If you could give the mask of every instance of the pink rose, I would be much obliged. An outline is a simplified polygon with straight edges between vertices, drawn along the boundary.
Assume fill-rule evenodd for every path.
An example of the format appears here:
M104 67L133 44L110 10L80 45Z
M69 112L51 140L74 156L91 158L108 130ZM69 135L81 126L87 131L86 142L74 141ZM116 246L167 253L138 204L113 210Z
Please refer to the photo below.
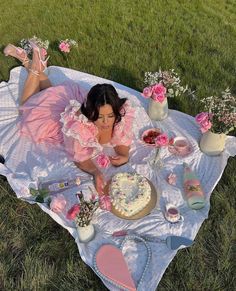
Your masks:
M212 126L212 122L211 124L210 120L205 120L201 122L200 125L200 129L202 133L204 133L208 131Z
M197 114L195 118L196 122L200 124L202 122L209 119L209 115L208 112L202 112L198 114Z
M154 100L161 103L165 100L166 96L165 97L166 92L166 88L164 87L162 83L159 83L155 85L152 88L153 92L152 96L153 100Z
M53 197L50 204L50 208L53 212L58 213L62 212L64 210L67 203L63 195L62 194L58 194L58 195Z
M167 135L164 133L162 133L158 135L155 142L156 146L160 147L165 146L167 146L169 144L169 140Z
M150 98L152 95L153 91L152 87L147 87L143 89L143 93L141 95L146 98Z
M65 42L61 42L59 46L59 48L61 51L62 52L69 53L70 51L70 45L69 44Z
M99 155L96 159L97 164L102 168L106 168L110 165L110 161L108 157L107 155L106 157L106 155L102 153L102 154Z
M111 203L110 196L106 195L103 195L99 197L99 205L102 210L112 211L111 210Z
M173 173L170 173L167 178L167 182L171 185L176 185L177 176Z
M74 220L79 212L80 210L80 205L78 204L76 204L72 206L67 213L66 218L70 220Z

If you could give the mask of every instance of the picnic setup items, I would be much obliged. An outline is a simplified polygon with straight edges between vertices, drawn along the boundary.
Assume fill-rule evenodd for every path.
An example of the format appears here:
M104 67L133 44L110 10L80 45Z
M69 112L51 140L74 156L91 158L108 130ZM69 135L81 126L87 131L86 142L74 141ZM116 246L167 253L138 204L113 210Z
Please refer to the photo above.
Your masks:
M226 135L224 133L218 134L220 133L214 133L210 131L204 132L200 140L200 150L208 155L213 155L211 156L222 154L220 153L224 150L225 146Z
M183 180L183 184L184 188L185 198L187 201L189 207L193 209L200 209L204 207L206 202L205 197L205 195L202 189L201 183L196 174L186 163L183 163L184 169Z
M135 231L126 229L128 230L122 230L113 232L112 236L115 237L119 237L134 236L132 235L137 236L143 239L148 242L161 243L162 243L166 245L168 249L172 250L176 250L183 246L189 247L190 246L194 243L193 240L190 239L182 236L171 235L166 237L167 238L161 238L157 236L147 235L141 235L136 233Z
M120 168L124 172L128 172L132 169L150 179L155 188L160 187L162 191L161 204L165 201L169 201L180 211L177 207L185 204L184 199L193 206L193 211L184 211L184 220L173 222L165 223L164 212L168 210L167 217L175 220L180 215L169 210L172 208L167 205L162 214L161 209L154 209L140 219L132 220L122 219L106 211L96 211L93 222L88 223L96 227L96 236L87 243L81 243L77 229L76 224L67 222L66 215L58 215L62 210L65 203L60 194L65 190L64 198L66 198L66 209L74 204L81 204L75 200L74 195L70 196L70 187L66 188L67 174L71 173L72 177L75 170L65 153L56 147L52 152L50 147L46 148L42 145L35 146L24 138L19 138L16 115L19 89L23 87L19 76L26 76L26 71L20 67L12 69L9 84L2 84L0 100L6 110L0 111L1 122L0 127L0 146L4 146L4 156L8 156L5 165L0 164L0 173L6 176L17 197L34 204L36 200L28 199L30 193L26 191L33 182L37 181L37 177L63 177L63 191L56 185L52 187L51 197L53 202L55 198L58 203L52 203L53 212L45 203L38 203L39 207L53 219L72 234L81 256L85 263L94 269L92 261L97 249L107 243L106 232L112 233L117 229L130 229L129 235L143 236L152 250L152 257L148 270L154 270L151 277L148 272L143 278L143 287L151 291L155 290L169 264L179 248L192 245L193 241L187 238L195 239L202 222L207 218L210 205L210 201L204 199L197 203L192 203L190 197L188 202L187 194L181 195L180 183L172 184L174 180L170 176L169 185L165 180L167 174L173 172L179 176L179 167L181 167L183 158L181 150L171 155L168 153L169 145L160 151L163 155L164 167L161 172L156 171L156 167L149 167L144 158L149 157L151 151L155 153L156 145L146 146L140 146L140 132L147 128L160 128L160 123L151 122L145 110L145 105L139 93L118 83L114 83L120 95L133 101L136 112L135 127L137 140L135 139L130 152L131 157L128 163ZM231 136L225 146L227 150L222 152L220 157L211 157L205 156L202 160L202 153L198 150L197 145L201 137L201 132L196 129L196 124L193 117L175 110L168 109L168 117L161 122L161 128L163 132L172 130L176 130L176 135L186 138L192 147L192 151L186 156L186 160L197 173L201 173L201 181L200 186L204 186L204 191L210 195L223 172L229 156L234 156L236 139ZM69 78L83 86L87 89L95 83L108 82L110 81L80 72L54 66L47 68L53 85L61 84ZM129 264L129 272L133 276L136 286L142 270L140 266ZM135 249L133 255L144 261L147 257L146 252L139 252ZM104 279L104 284L112 290L117 290L117 288ZM108 171L111 176L117 173L117 168L111 166ZM93 188L93 182L88 175L87 181ZM101 199L104 205L109 208L109 202ZM200 212L194 210L206 205ZM61 183L61 179L57 180L51 184ZM133 242L127 242L127 247L132 246ZM39 163L38 157L44 155ZM200 194L197 199L203 198ZM75 212L79 210L75 208Z
M174 136L173 141L168 147L169 152L175 155L182 157L184 157L190 154L193 150L191 145L189 141L184 137L175 137Z
M137 235L126 235L119 249L114 246L109 244L103 245L98 249L94 257L93 265L96 273L98 274L98 276L107 281L114 286L123 290L131 290L129 291L142 290L139 288L142 284L145 276L149 266L152 254L151 249L149 245L144 238ZM128 268L122 250L125 244L128 240L132 240L142 242L145 247L147 252L146 261L141 277L136 287Z
M183 215L182 217L177 207L172 204L168 203L167 205L166 203L165 209L164 216L167 221L171 223L176 223L180 221L183 221Z
M221 154L224 150L225 146L226 135L236 129L236 109L235 105L236 103L236 99L231 93L230 89L228 87L225 91L221 92L221 96L212 96L204 98L200 101L203 103L204 111L196 115L195 120L199 126L202 133L199 145L202 152L208 155L212 156Z
M57 193L64 191L72 187L81 185L82 183L88 181L90 178L91 180L94 178L83 177L78 175L72 178L72 177L65 179L58 179L60 178L53 180L44 180L46 181L40 180L39 183L38 188L41 190L45 190L49 192L50 194Z
M67 213L66 217L70 220L74 220L78 233L79 241L83 243L86 243L93 239L95 235L95 230L94 226L91 222L94 212L95 212L99 205L98 199L95 198L95 196L91 196L93 197L88 201L85 200L82 191L81 191L75 195L78 197L80 203L75 204L71 207Z
M134 173L121 173L127 175L127 179L120 177L122 175L117 175L107 182L104 191L105 192L110 194L111 202L111 213L120 218L130 220L134 220L139 219L149 214L152 210L154 208L159 204L160 195L160 191L155 188L152 182L148 179ZM150 198L144 206L142 201L143 197L142 190L145 181L146 185L150 190ZM131 207L133 203L134 210L132 210L134 214L128 215L126 211L122 211L122 209L127 209ZM114 196L111 192L112 186L112 181L115 186L114 191ZM141 206L136 214L135 208ZM118 199L114 198L119 195ZM113 179L116 178L116 180Z
M150 98L149 103L148 110L148 114L151 119L156 121L165 119L168 115L168 104L167 97L176 97L184 95L194 95L188 87L188 85L182 86L180 78L178 74L173 69L165 71L163 71L160 68L158 72L146 72L145 74L144 83L149 86L143 89L142 96L145 98Z

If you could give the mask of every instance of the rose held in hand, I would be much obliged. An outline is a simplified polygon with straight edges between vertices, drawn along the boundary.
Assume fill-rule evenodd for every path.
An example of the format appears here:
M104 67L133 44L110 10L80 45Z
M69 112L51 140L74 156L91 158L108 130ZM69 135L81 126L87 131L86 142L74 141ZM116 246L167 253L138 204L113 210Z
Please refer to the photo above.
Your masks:
M98 165L102 168L106 168L110 165L110 161L108 157L109 156L107 156L104 154L100 154L97 158L96 160Z

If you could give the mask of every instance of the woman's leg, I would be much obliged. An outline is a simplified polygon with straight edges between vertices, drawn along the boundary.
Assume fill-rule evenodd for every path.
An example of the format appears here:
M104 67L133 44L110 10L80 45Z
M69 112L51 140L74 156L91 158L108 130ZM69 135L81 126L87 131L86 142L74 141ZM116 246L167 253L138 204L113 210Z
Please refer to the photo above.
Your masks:
M52 86L52 85L49 79L48 80L48 76L43 72L40 72L39 79L40 85L39 83L40 91L48 88ZM31 69L30 65L31 67L31 62L27 62L29 63L25 63L24 66L27 70L29 72L30 67Z
M41 72L40 75L40 90L43 90L52 86L52 85L49 79L48 80L48 76L43 72Z
M28 64L24 66L28 68L28 76L26 80L20 102L20 105L22 105L33 95L39 92L40 90L40 65L40 61L38 51L34 50L33 51L33 56L32 61L30 69L28 65Z

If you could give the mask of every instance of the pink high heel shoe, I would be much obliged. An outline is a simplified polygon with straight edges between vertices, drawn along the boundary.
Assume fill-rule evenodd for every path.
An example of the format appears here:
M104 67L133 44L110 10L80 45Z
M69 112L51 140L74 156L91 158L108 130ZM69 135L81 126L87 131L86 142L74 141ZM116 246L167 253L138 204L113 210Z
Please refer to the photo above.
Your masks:
M17 47L11 44L8 44L5 48L3 52L4 52L5 56L10 56L14 57L20 61L21 61L23 65L24 65L30 61L25 50L19 47Z
M29 41L29 42L33 50L38 53L39 59L39 66L38 71L33 71L39 73L42 72L44 72L46 70L47 66L47 62L50 57L49 55L45 60L45 55L43 53L43 49L38 46L34 41L30 40ZM32 71L34 70L30 70Z

